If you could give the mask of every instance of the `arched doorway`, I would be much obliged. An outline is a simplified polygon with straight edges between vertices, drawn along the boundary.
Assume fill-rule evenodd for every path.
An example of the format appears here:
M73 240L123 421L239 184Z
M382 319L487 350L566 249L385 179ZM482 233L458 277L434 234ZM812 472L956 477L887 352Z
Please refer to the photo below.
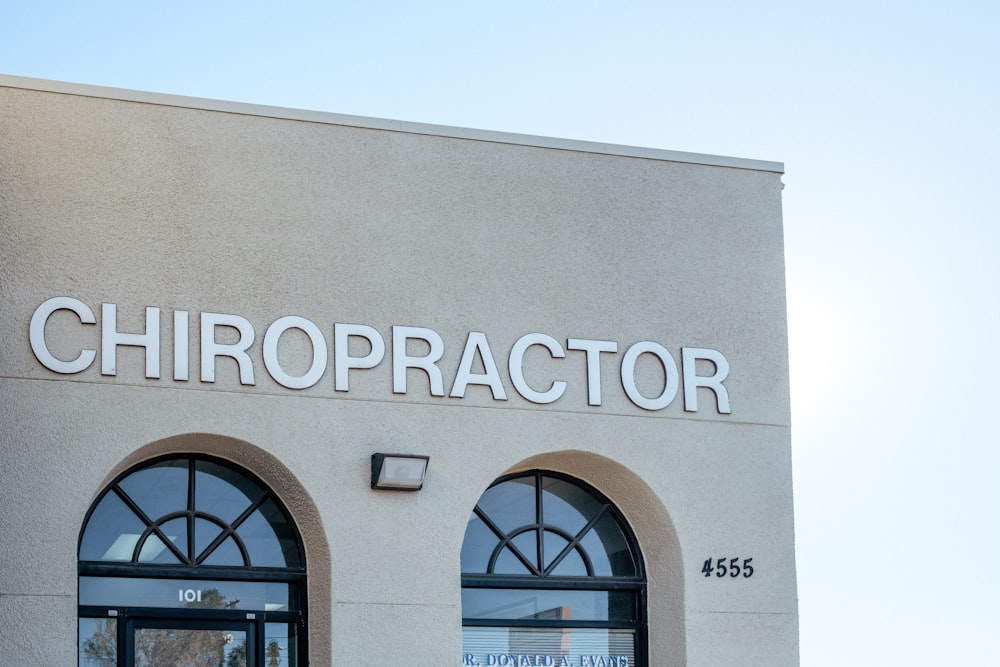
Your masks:
M645 568L635 538L619 510L597 490L578 479L554 472L532 470L499 478L480 498L468 523L461 553L462 575L463 659L464 665L544 665L549 666L597 664L613 667L631 667L647 665Z
M83 667L158 667L162 664L184 664L193 667L300 667L306 664L305 556L299 533L279 498L252 473L230 462L203 454L166 455L143 463L123 473L102 492L89 511L81 533L79 549L79 664Z

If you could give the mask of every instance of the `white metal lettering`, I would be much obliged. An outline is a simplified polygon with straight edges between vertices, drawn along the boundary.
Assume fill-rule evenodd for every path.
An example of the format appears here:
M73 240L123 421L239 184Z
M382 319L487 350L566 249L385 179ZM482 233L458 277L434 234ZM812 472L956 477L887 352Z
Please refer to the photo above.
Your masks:
M189 377L189 315L187 311L177 310L174 313L174 372L173 379L180 381L187 381Z
M327 342L320 328L310 320L293 314L279 318L268 327L259 350L254 348L256 334L250 321L240 315L202 312L200 316L200 381L215 383L217 359L224 356L236 362L241 384L254 386L254 363L263 361L265 369L278 384L293 390L316 386L325 374L330 356ZM704 389L712 392L718 414L732 414L730 396L725 383L730 374L730 362L720 350L697 347L680 347L680 366L663 344L640 340L626 349L620 360L621 387L629 400L640 409L654 411L668 407L682 390L684 412L697 412ZM561 379L539 380L539 370L529 373L532 362L551 367L541 351L529 351L534 345L544 348L552 360L566 358L566 349L585 353L588 406L601 406L604 400L602 362L611 363L600 355L619 355L618 341L568 337L565 347L550 335L535 332L522 335L511 346L506 363L510 381L519 396L536 404L551 404L564 396L569 384ZM392 384L394 394L407 394L410 370L422 371L427 377L429 395L441 397L446 395L441 363L445 353L444 338L431 328L411 326L391 326ZM82 325L98 324L92 308L74 298L62 296L48 299L35 309L30 319L28 337L32 353L45 368L60 374L77 374L93 366L98 351L84 346L74 360L59 359L52 351L66 349L64 340L56 347L54 337L65 331L65 314L56 326L48 324L54 313L63 310L74 313ZM101 374L117 376L117 346L143 347L145 351L145 378L160 378L160 308L145 307L145 333L119 332L116 304L103 303L100 331ZM349 392L350 371L379 367L386 354L387 342L377 329L363 324L334 323L334 389L338 392ZM508 400L507 386L485 332L469 332L447 396L458 400L466 397L470 385L489 387L494 400ZM191 315L187 310L173 310L173 379L186 382L190 379ZM293 376L285 370L291 357L279 355L280 340L289 329L298 329L308 337L312 352L305 374ZM663 372L663 389L650 392L648 376L657 361Z
M353 368L358 369L370 369L378 365L384 357L385 351L385 343L380 333L371 326L358 324L335 323L334 328L335 380L335 391L349 391L349 370ZM369 353L359 357L350 355L349 343L351 337L361 338L365 339L370 347Z
M40 363L48 369L61 374L75 374L87 369L93 362L96 357L96 350L90 349L83 349L75 360L65 361L57 358L49 351L45 338L45 325L51 315L59 310L67 310L75 313L83 324L96 324L96 318L92 310L85 303L70 297L54 297L44 301L34 312L29 323L29 342L33 353Z
M450 396L460 398L464 397L466 388L470 384L476 384L490 386L494 400L506 400L507 396L494 358L485 334L481 332L470 332L462 356ZM482 361L484 373L471 373L477 351Z
M431 396L444 396L442 373L437 364L444 354L444 343L439 334L431 329L420 327L392 326L393 372L393 392L399 394L407 394L407 368L423 370L428 376ZM407 343L411 339L425 341L430 348L425 356L412 356L408 354Z
M254 385L253 365L247 351L254 342L255 335L251 323L243 317L236 315L202 312L201 317L201 381L206 382L215 382L216 371L214 362L218 356L234 358L238 365L241 385ZM231 344L216 343L216 326L225 326L235 328L239 334L238 340Z
M683 376L684 410L690 412L698 412L698 398L697 391L698 387L704 387L709 389L715 394L717 411L722 414L731 414L728 390L723 384L729 373L729 366L728 361L718 350L703 348L692 348L682 347L682 370ZM696 367L698 359L710 361L715 367L714 375L709 376L700 376L696 374Z
M678 371L676 363L670 354L663 346L651 341L640 341L631 346L626 352L623 358L621 368L621 381L626 394L633 403L639 407L650 411L663 409L671 403L677 394L679 383ZM636 383L635 372L636 362L641 355L648 353L654 355L662 365L665 377L664 388L660 395L654 398L645 397L639 390Z
M523 370L523 358L526 351L531 345L539 345L546 348L553 358L565 358L565 352L559 343L553 337L540 333L530 333L519 338L511 349L508 366L509 371L512 382L518 393L526 399L535 403L544 404L556 401L564 394L567 385L565 381L557 380L552 382L548 390L541 392L536 391L530 387L524 377Z
M618 342L569 338L567 342L567 349L586 352L588 395L588 404L594 406L600 406L602 402L600 352L611 353L616 353L618 349Z
M272 323L265 333L263 344L263 357L265 367L273 379L283 386L294 389L302 389L314 386L322 377L326 369L328 356L326 341L319 328L308 319L297 316L284 316ZM278 355L278 343L282 334L290 328L298 328L309 337L313 353L312 362L308 371L303 375L298 377L287 374L281 366Z
M103 303L102 308L102 334L101 357L102 375L115 376L117 371L117 346L132 346L145 348L145 377L155 379L160 377L160 333L159 329L160 309L155 307L146 307L145 334L124 333L117 331L117 306L111 303Z

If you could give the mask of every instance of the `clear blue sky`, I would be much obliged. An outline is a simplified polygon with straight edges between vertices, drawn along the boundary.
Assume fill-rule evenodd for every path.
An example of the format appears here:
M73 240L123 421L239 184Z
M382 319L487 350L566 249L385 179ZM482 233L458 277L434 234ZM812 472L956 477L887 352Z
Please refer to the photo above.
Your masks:
M998 302L1000 233L996 160L1000 152L1000 3L994 2L670 2L243 2L46 2L7 0L1 6L0 73L369 116L780 161L786 164L784 200L793 394L793 441L802 662L804 667L999 665L1000 535L1000 457L997 440L1000 314Z

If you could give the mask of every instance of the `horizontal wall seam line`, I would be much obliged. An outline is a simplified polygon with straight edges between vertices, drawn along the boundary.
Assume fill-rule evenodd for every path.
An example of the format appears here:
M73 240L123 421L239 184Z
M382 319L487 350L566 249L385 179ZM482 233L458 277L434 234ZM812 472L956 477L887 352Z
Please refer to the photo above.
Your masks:
M509 405L504 406L472 405L455 402L439 402L404 400L394 401L390 400L341 396L319 396L304 394L294 394L263 391L249 391L245 392L214 388L182 387L147 384L96 382L85 380L72 380L23 377L0 375L0 380L35 382L51 382L64 384L151 390L162 390L184 392L199 392L232 396L339 401L353 401L383 405L432 407L450 409L469 409L507 411L517 411L527 413L572 415L581 417L602 418L654 419L713 424L729 426L755 426L788 429L789 424L733 420L703 419L681 416L649 414L630 414L550 408L525 408Z
M729 611L707 610L690 610L691 613L710 614L741 615L758 615L781 616L794 616L794 612L777 612L755 611Z
M361 606L378 606L401 607L419 607L441 609L459 609L457 605L434 604L418 603L405 603L383 602L367 602L345 601L337 601L334 603L338 605Z

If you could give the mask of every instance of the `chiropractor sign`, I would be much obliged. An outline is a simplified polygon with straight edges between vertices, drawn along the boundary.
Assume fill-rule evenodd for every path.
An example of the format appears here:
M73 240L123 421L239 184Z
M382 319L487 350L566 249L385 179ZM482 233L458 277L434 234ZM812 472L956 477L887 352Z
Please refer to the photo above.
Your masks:
M258 335L248 318L233 314L172 310L172 379L179 382L191 381L191 327L196 321L199 380L203 383L215 383L219 359L229 359L227 368L235 362L241 385L256 385L261 369L281 387L298 391L318 385L331 365L334 391L351 392L351 380L358 373L390 372L393 395L424 391L435 397L464 398L470 385L488 388L495 401L508 401L512 392L533 404L553 404L565 395L573 365L581 367L574 377L585 378L587 406L602 406L605 385L617 384L633 405L650 412L665 409L681 394L685 412L699 411L699 388L719 414L731 414L729 395L724 383L730 373L728 359L718 350L696 347L680 347L680 365L664 346L654 341L638 341L622 349L616 341L581 338L557 339L544 333L530 332L519 336L498 360L484 332L472 331L466 335L460 361L453 373L443 362L447 343L434 329L417 326L390 326L388 338L369 324L335 322L325 331L308 318L288 314L275 320L266 329L258 348ZM85 343L66 340L65 328L60 329L58 347L48 336L45 325L57 311L73 312L81 325L98 325L98 318L88 305L74 297L56 296L37 306L29 322L29 343L36 359L51 372L70 375L86 371L97 361L98 351ZM119 332L116 304L102 303L100 311L100 366L102 376L118 375L118 347L141 347L145 354L145 378L158 379L163 375L161 345L162 312L157 307L146 307L144 332ZM312 350L304 373L297 366L292 374L282 365L278 343L288 331L307 338ZM540 353L567 365L566 374L541 380L526 371L526 365ZM660 381L652 391L637 381L640 364L660 365ZM621 384L602 381L602 359L615 358ZM420 389L411 388L413 374L421 377ZM333 336L331 361L327 333Z

